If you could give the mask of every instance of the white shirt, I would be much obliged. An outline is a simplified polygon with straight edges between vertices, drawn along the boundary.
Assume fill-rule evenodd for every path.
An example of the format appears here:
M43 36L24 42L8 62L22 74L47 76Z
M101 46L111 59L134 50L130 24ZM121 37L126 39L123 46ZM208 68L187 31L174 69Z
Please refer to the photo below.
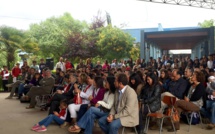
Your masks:
M207 66L209 69L213 68L213 61L207 61Z

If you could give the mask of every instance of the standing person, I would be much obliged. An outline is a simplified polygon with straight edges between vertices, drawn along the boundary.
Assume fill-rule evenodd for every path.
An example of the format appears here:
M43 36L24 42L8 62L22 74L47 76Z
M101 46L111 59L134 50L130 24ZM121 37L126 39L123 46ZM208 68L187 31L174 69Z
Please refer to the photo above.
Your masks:
M66 71L69 70L71 70L73 67L70 61L68 60L70 59L65 59L65 65Z
M84 115L77 123L77 124L73 126L68 129L71 132L78 132L82 129L85 129L85 134L92 134L94 124L94 120L109 114L109 112L113 105L114 101L115 86L114 85L115 77L110 76L112 77L107 77L107 80L105 80L105 87L106 91L104 97L105 98L101 101L98 101L95 107L90 107Z
M30 129L37 132L42 132L47 131L47 128L49 124L53 121L54 121L58 124L61 125L63 124L65 119L66 119L67 113L67 107L68 105L66 100L62 100L60 103L60 111L59 113L55 111L54 114L47 115L49 116L47 117L36 124Z
M22 64L21 69L24 68L26 71L29 67L28 64L26 60L24 60L23 65Z
M102 69L102 66L100 65L100 61L97 61L97 63L95 67L97 69Z
M37 61L34 60L32 63L33 63L30 67L30 68L34 68L36 72L39 72L39 66L37 65Z
M129 86L128 85L128 81L127 77L124 73L120 73L116 75L114 84L115 84L116 89L118 89L115 93L114 100L114 104L110 111L109 115L104 116L100 118L98 122L101 129L107 134L117 134L120 127L125 126L126 127L133 126L131 127L138 125L139 123L139 115L138 104L137 95L135 91Z
M39 70L40 70L40 74L42 74L42 71L46 66L45 60L42 58L41 60L40 58Z
M1 74L2 80L2 85L5 93L6 92L8 91L8 88L5 86L9 83L8 82L9 75L7 66L3 66L3 71L2 69L0 76Z
M19 67L21 65L18 63L15 64L17 65L13 68L11 74L12 72L13 82L17 82L15 81L19 78L18 77L22 75L21 70Z
M61 71L66 72L65 62L64 64L63 59L63 57L60 57L59 62L57 62L56 66L56 70L57 68L61 68Z
M109 71L110 69L110 65L108 64L108 60L105 60L105 61L102 67L102 70Z

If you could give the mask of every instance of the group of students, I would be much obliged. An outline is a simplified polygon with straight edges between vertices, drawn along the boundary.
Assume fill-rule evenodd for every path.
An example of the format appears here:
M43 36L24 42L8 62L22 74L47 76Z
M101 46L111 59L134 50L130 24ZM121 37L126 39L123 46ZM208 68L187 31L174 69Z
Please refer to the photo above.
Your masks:
M114 134L118 133L118 129L123 126L132 127L136 126L139 134L144 130L146 115L150 112L164 112L167 106L162 102L163 96L174 96L177 100L174 106L180 115L184 111L196 111L203 110L205 117L210 119L210 124L206 127L212 130L215 126L215 109L214 105L215 81L214 72L212 69L211 58L208 59L209 62L207 67L207 59L204 57L200 59L200 63L192 62L190 58L172 61L164 56L164 59L160 61L152 60L145 64L138 59L134 65L129 62L126 64L123 63L119 65L115 59L110 66L107 61L102 67L98 61L97 64L94 68L90 60L84 66L82 61L77 67L77 71L72 66L68 71L61 57L60 60L57 64L55 83L54 85L53 82L49 83L49 87L54 87L54 92L49 102L40 110L45 110L49 109L48 117L32 126L32 130L39 132L47 130L47 127L53 120L63 127L73 124L67 130L71 132L78 132L82 131L87 134L93 133L94 120L98 118L98 123L101 129L106 133ZM38 94L32 90L36 87L34 85L25 96L30 96L31 100ZM180 130L180 124L179 121L174 123L176 129ZM34 108L35 104L34 100L27 108ZM49 70L45 76L52 77ZM173 131L172 127L167 131ZM42 84L44 80L40 80Z

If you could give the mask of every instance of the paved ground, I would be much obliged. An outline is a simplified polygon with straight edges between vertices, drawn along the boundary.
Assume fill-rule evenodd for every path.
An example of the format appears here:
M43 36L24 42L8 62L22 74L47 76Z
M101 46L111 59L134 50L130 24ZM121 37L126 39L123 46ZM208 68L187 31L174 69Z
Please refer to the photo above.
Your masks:
M1 105L0 114L0 134L35 134L36 132L30 130L33 124L34 124L42 119L47 116L47 112L43 112L41 111L37 108L28 110L24 108L28 105L26 104L20 103L17 99L7 100L3 99L9 95L9 93L0 93L0 107ZM201 128L200 125L195 125L191 126L191 131L189 132L186 131L188 127L188 125L184 124L181 125L181 130L176 132L178 133L176 134L183 134L187 133L192 134L213 134L215 133L215 129L213 130L206 130ZM57 126L58 125L52 124L48 127L48 132L42 132L45 134L68 134L70 133L66 129L62 129ZM93 134L103 134L98 127L95 127ZM148 133L151 134L159 134L158 130L149 130ZM165 129L164 129L163 134L172 134L174 133L170 133ZM133 133L127 130L126 132L127 134L131 134Z

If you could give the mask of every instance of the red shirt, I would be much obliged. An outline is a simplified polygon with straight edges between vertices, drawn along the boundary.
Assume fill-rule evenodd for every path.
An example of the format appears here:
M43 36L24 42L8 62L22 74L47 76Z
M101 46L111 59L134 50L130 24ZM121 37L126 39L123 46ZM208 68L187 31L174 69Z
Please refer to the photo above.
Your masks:
M72 66L70 62L66 62L65 64L66 70L71 69L72 69Z
M59 116L57 117L64 117L66 113L66 110L68 109L61 109L59 113Z
M8 71L4 70L1 71L2 80L8 80L9 77L8 76L4 77L5 74L8 74Z
M18 77L21 72L21 69L19 68L14 67L12 70L12 73L13 77Z

